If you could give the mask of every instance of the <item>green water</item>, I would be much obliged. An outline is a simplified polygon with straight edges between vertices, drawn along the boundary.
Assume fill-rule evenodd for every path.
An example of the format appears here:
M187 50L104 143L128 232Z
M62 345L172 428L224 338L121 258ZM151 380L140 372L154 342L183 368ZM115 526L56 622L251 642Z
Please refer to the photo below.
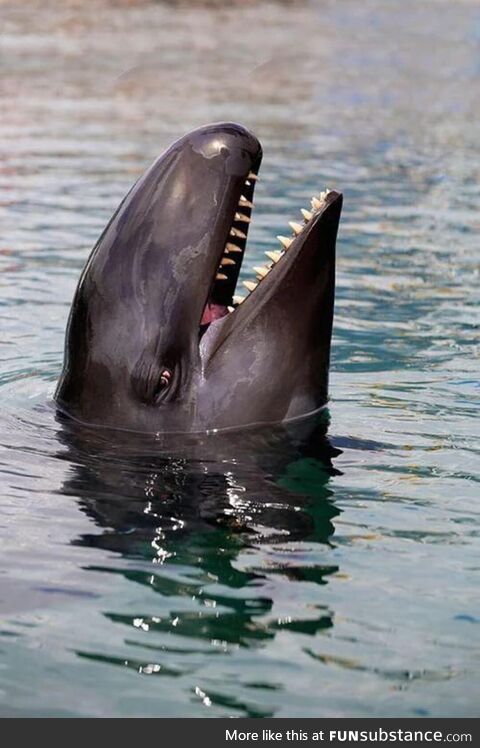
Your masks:
M217 5L134 2L41 3L30 1L0 5L0 221L0 714L74 716L479 716L479 594L478 327L480 199L479 80L480 6L475 2L377 0ZM221 119L239 120L257 132L265 151L244 276L315 193L327 186L344 191L344 211L338 245L337 303L331 374L328 436L259 434L254 437L121 449L105 440L82 444L56 419L51 399L62 362L64 330L73 290L90 248L133 180L171 141L193 126Z

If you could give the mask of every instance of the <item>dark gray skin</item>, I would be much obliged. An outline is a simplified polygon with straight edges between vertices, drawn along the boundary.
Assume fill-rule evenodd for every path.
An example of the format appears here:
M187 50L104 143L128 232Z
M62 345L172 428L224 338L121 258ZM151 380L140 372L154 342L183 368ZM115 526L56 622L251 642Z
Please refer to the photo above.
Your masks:
M61 411L86 424L149 433L196 432L286 421L311 413L326 404L334 297L335 245L343 196L331 191L318 211L255 290L231 313L226 312L232 301L245 248L247 232L255 181L249 174L258 172L262 155L260 143L249 131L237 124L223 123L199 128L178 141L145 172L124 199L93 250L82 275L73 302L67 329L64 367L55 396ZM224 248L234 241L237 251ZM219 268L223 260L236 260Z

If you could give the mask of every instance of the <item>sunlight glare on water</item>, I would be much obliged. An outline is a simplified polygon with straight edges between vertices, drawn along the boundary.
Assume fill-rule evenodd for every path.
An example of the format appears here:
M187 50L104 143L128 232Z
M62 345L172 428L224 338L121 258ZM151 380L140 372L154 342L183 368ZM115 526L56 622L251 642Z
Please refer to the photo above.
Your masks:
M479 97L480 5L472 0L208 3L116 2L42 2L0 3L0 221L0 714L18 716L478 716L479 571L478 352L480 188ZM345 193L338 247L336 316L331 371L329 440L276 439L273 434L161 446L154 452L133 445L121 450L101 436L85 446L56 418L51 399L62 364L65 325L74 288L91 247L132 182L168 144L194 126L227 118L254 129L265 149L243 278L314 195L327 186Z

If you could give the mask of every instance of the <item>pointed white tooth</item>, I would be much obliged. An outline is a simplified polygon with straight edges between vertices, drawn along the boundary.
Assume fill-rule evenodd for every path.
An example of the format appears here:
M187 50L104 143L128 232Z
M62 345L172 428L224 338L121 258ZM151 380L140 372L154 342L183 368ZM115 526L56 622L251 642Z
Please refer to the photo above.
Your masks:
M247 178L249 180L250 180L254 181L258 179L258 175L253 172L250 172Z
M252 269L258 274L256 275L261 277L259 278L264 278L270 272L270 268L269 268L265 266L256 266Z
M227 280L228 277L224 274L220 273L217 273L216 276L216 280Z
M251 208L255 207L254 206L253 202L249 201L246 197L242 195L240 198L239 202L239 206L244 207Z
M241 295L234 295L233 298L233 302L238 305L242 303L245 299L245 297Z
M294 233L296 235L300 234L303 229L303 225L293 221L289 221L289 225Z
M267 257L275 263L279 261L282 256L282 252L276 251L266 251L265 253Z
M220 263L220 266L235 265L235 260L231 259L232 258L223 257Z
M312 197L311 202L312 207L314 210L318 210L322 207L323 203L323 199L320 199L316 197Z
M247 216L243 214L239 213L235 213L234 220L237 221L246 223L250 223L251 221L251 219Z
M291 238L280 235L276 237L285 249L289 248L293 241L293 239Z
M313 217L313 214L309 211L305 209L303 209L302 207L301 212L305 220L308 221Z
M230 313L234 311L234 307L232 306L227 306L227 308Z
M242 253L243 251L241 248L236 245L232 243L227 243L226 246L225 251L228 253Z
M235 228L231 228L230 233L231 236L239 238L246 239L246 234L243 232Z
M257 286L258 284L257 282L246 280L248 281L243 281L243 285L251 292L253 292Z

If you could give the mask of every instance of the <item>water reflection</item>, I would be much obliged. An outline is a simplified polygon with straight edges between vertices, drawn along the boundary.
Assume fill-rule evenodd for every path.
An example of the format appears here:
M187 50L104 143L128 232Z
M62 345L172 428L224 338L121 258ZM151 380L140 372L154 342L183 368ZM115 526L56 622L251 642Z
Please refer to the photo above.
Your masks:
M333 519L339 514L327 483L336 470L331 461L340 452L331 445L326 435L326 420L273 430L168 439L155 444L143 437L112 442L104 434L88 432L68 423L63 423L60 438L68 448L65 456L74 467L61 492L76 497L81 508L101 531L76 537L75 544L116 552L127 563L94 568L149 588L172 602L161 616L137 610L126 613L105 612L110 621L146 631L208 642L223 646L257 647L274 637L279 629L311 634L333 625L332 612L322 607L281 617L272 614L274 599L269 580L280 574L290 583L299 581L322 585L339 569L336 565L305 563L302 543L330 545L334 530ZM261 571L255 562L246 565L238 560L242 553L253 555L267 546L269 552L276 549L275 560ZM79 652L83 656L104 658L101 654ZM124 657L119 664L131 665Z

